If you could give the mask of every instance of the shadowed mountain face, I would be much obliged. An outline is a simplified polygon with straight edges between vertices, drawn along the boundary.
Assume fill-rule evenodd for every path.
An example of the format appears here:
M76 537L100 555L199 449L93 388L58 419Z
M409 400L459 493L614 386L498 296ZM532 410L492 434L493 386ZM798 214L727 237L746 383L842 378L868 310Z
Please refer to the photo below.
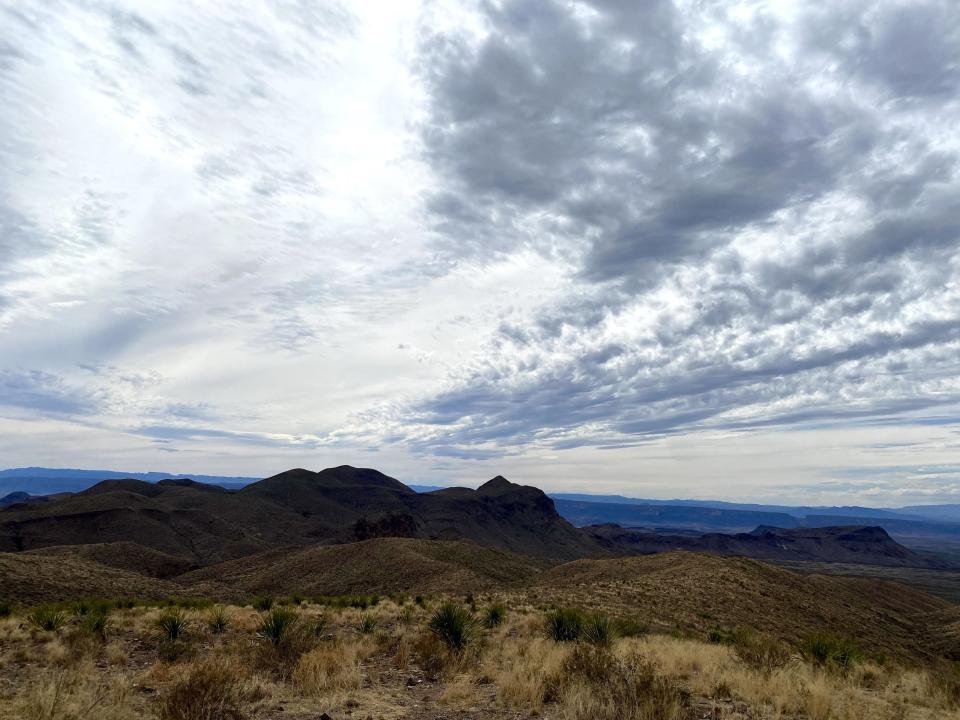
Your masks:
M79 493L46 503L14 506L0 514L0 550L9 552L56 546L128 541L202 565L233 559L282 546L340 542L386 536L402 536L432 539L466 539L485 545L537 557L562 560L598 553L595 543L558 515L551 500L536 488L520 486L498 477L476 490L457 488L421 494L376 470L343 466L316 472L300 469L290 470L233 492L188 480L165 480L155 483L133 480L107 480Z
M918 567L939 568L949 566L944 561L917 553L897 543L881 527L837 527L788 529L761 526L749 533L726 534L710 533L698 536L667 535L626 529L614 524L603 524L582 528L600 545L612 552L623 554L650 554L675 550L687 550L722 555L733 555L773 561L810 561L840 563L855 563L897 567Z

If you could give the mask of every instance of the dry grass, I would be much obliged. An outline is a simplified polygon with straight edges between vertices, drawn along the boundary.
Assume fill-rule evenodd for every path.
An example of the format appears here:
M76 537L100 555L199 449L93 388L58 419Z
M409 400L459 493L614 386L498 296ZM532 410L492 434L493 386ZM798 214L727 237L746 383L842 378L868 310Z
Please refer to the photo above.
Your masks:
M535 715L564 720L705 717L793 720L960 720L960 671L950 662L912 667L863 661L842 672L805 660L799 649L758 633L743 633L727 644L714 644L660 634L618 639L595 647L585 642L555 642L544 634L545 611L501 596L478 598L478 618L491 601L509 605L504 623L480 630L464 650L453 651L427 626L434 612L420 605L386 600L365 610L303 604L296 609L302 643L279 648L256 632L263 615L247 607L229 607L230 623L220 632L211 632L207 609L184 610L187 630L183 654L169 659L159 653L156 622L168 609L138 607L113 611L105 642L82 633L79 618L55 632L31 630L20 615L0 620L0 719L5 720L127 720L238 720L281 716L301 720L328 712L334 717L431 717L443 712L467 712L478 720L502 719ZM374 632L360 633L358 623L366 613L377 620ZM310 630L323 618L322 633ZM440 598L422 604L440 608Z

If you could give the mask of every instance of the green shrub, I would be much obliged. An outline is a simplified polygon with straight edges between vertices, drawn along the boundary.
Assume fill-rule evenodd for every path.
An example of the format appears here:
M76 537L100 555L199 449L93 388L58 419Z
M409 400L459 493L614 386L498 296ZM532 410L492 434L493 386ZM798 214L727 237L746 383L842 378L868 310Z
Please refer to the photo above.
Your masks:
M270 596L261 596L254 598L251 604L254 609L261 612L266 612L271 610L274 604L274 599Z
M123 609L130 609L136 606L136 601L130 598L120 598L113 601L113 607L118 610Z
M649 626L645 623L634 618L618 618L613 621L614 630L617 637L639 637L645 635L649 632Z
M190 668L189 672L175 680L159 697L158 710L160 720L243 720L251 703L258 699L257 694L249 689L235 670L226 664L212 659L208 659Z
M53 606L40 606L33 609L28 613L27 618L28 622L37 629L45 631L55 631L62 627L66 622L67 618L64 612Z
M818 633L805 637L801 644L801 652L807 660L819 666L837 669L846 672L862 661L863 655L857 646L850 640L825 633Z
M301 606L306 600L305 596L295 593L290 596L289 601L291 605L297 606Z
M605 614L597 612L591 614L584 618L581 629L581 636L583 640L593 645L601 647L607 647L611 645L616 636L616 630L612 621Z
M731 636L730 641L736 654L744 663L757 670L765 672L771 672L786 665L791 660L791 650L786 644L775 638L765 635L743 630L739 630Z
M421 607L426 607L426 602L424 596L420 595L416 595L414 599L415 604Z
M711 628L708 633L707 638L710 643L717 644L727 644L730 640L729 634L718 628Z
M218 605L213 608L208 615L207 624L209 630L214 634L220 634L224 632L229 625L230 619L228 612L223 606Z
M364 614L358 623L357 630L362 634L370 634L375 630L377 623L376 618L368 614Z
M470 612L459 604L448 602L442 605L435 611L428 624L429 630L442 641L450 652L459 653L463 651L476 635L476 622Z
M584 620L582 611L574 608L559 608L548 613L546 620L546 629L547 635L557 642L566 642L575 641L581 638Z
M281 607L274 608L261 618L256 632L259 636L269 640L272 645L278 646L288 639L299 620L299 616L294 612Z
M100 639L101 641L105 641L107 632L110 622L108 614L103 612L91 612L82 617L79 627L84 634Z
M163 641L173 643L184 638L187 633L188 627L188 621L182 610L178 608L174 608L166 611L156 620L156 626Z
M506 608L500 604L492 604L486 610L484 616L484 623L485 627L492 629L499 626L504 622L506 615Z
M0 618L4 618L9 617L12 613L13 608L12 603L6 600L0 599Z

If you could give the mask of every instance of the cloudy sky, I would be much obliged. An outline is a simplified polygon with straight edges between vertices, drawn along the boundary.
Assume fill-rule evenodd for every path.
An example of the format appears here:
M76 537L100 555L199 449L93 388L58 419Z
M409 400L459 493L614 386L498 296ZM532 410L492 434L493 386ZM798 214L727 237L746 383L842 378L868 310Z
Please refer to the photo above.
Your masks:
M377 467L408 482L475 484L497 473L552 490L877 505L960 500L960 6L952 0L757 1L663 0L336 3L317 0L212 3L120 0L0 0L0 467L34 465L251 475L345 463Z

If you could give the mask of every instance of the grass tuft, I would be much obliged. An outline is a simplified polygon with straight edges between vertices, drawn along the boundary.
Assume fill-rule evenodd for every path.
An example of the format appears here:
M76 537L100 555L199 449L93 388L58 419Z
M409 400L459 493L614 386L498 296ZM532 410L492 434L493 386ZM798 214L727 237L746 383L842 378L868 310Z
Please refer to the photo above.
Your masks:
M297 613L282 607L276 607L260 619L257 629L257 635L268 640L275 647L282 644L288 639L300 619Z
M582 634L584 619L583 614L580 610L573 608L559 608L548 613L545 624L546 634L556 642L572 642L580 639Z
M458 604L449 602L443 604L435 611L428 624L429 631L440 639L451 653L462 653L476 635L476 622L470 611Z
M40 630L50 632L58 630L66 623L67 619L66 614L57 608L52 606L40 606L33 609L28 613L27 618L28 622L34 627Z
M850 640L825 633L818 633L807 636L801 643L801 652L807 660L819 666L846 672L852 669L863 660L863 655L857 646Z

